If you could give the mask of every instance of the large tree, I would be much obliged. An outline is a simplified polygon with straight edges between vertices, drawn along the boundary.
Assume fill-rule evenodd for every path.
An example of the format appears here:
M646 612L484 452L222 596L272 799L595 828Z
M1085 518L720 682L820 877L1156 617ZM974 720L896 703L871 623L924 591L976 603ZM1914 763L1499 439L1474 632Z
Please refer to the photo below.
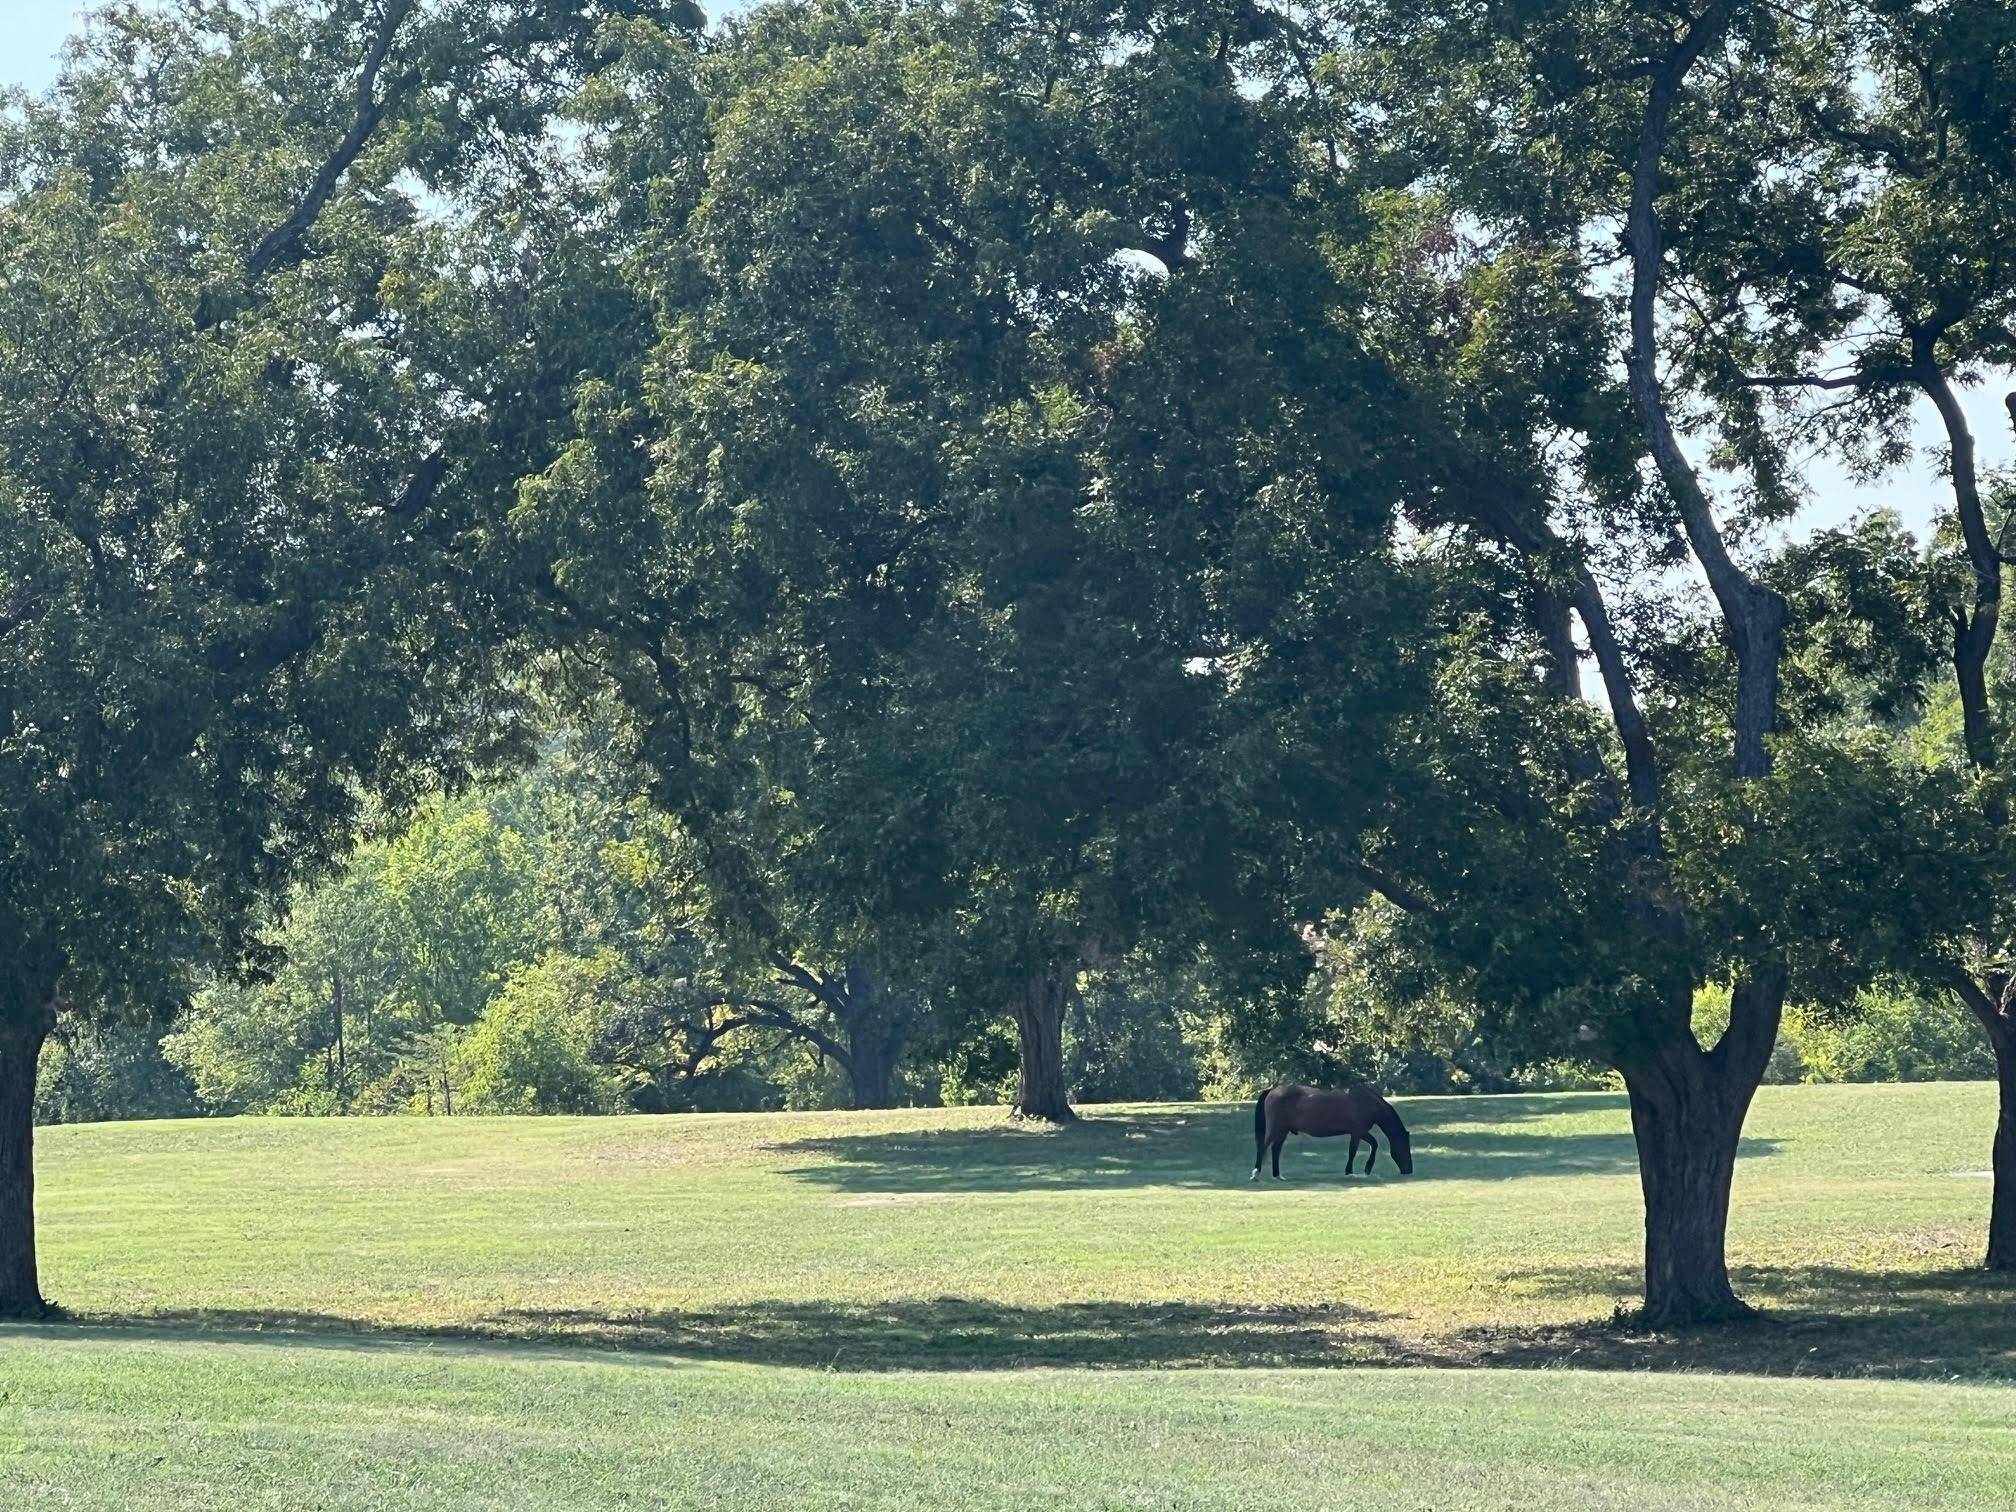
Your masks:
M1829 657L1861 685L1872 716L1893 718L1929 701L1938 713L1909 735L1967 782L1969 825L1921 835L1962 867L1932 930L1867 940L1899 973L1957 994L1980 1022L1995 1055L2001 1091L1987 1265L2016 1269L2016 994L2011 994L2010 823L2005 766L2008 684L1997 659L2009 506L1981 465L1970 388L2012 383L2016 337L2016 18L2004 4L1968 3L1922 8L1834 0L1789 25L1767 16L1758 21L1760 44L1728 58L1716 92L1746 105L1732 148L1748 143L1770 170L1688 187L1690 234L1675 247L1674 276L1691 295L1677 315L1676 362L1737 450L1773 479L1803 450L1833 457L1844 472L1875 473L1913 455L1911 420L1930 416L1943 478L1932 497L1933 541L1921 555L1880 520L1826 533L1789 556L1808 592L1793 601L1817 627ZM2013 420L1993 404L1992 426Z
M1068 1117L1061 1034L1065 1002L1086 959L1181 931L1196 898L1249 896L1240 785L1221 783L1209 619L1192 600L1199 580L1157 570L1161 550L1235 552L1241 505L1274 482L1278 528L1296 529L1305 464L1345 471L1354 437L1299 440L1268 382L1268 342L1240 335L1240 297L1262 299L1270 336L1289 330L1287 292L1249 260L1197 329L1169 323L1170 352L1139 351L1131 334L1145 299L1203 261L1191 227L1208 206L1240 204L1254 175L1285 186L1291 138L1261 132L1198 7L1170 6L1165 41L1129 52L1144 30L1104 11L887 5L760 10L693 52L668 46L606 97L596 197L610 208L608 236L568 251L587 299L626 313L575 392L581 435L514 515L529 574L568 643L589 649L631 708L656 792L722 876L775 865L802 907L832 925L867 920L894 977L952 1013L1007 1012L1022 1048L1016 1110L1043 1119ZM1158 485L1151 456L1132 455L1129 486L1161 491L1162 511L1109 501L1099 471L1116 404L1180 408L1197 426ZM1230 340L1255 372L1214 391L1213 341ZM784 852L752 857L751 835Z
M1788 549L1776 530L1801 507L1799 433L1766 425L1755 396L1798 375L1769 368L1816 349L1784 334L1831 297L1808 245L1829 215L1867 190L1831 140L1860 128L1838 112L1859 87L1862 29L1881 8L1821 7L1829 41L1769 4L1681 6L1565 1L1530 7L1479 6L1435 25L1403 6L1340 18L1324 65L1306 75L1313 134L1386 210L1390 230L1365 248L1403 297L1372 301L1402 380L1424 406L1424 427L1458 443L1417 517L1462 534L1516 577L1531 679L1571 729L1587 732L1578 669L1594 662L1610 732L1547 757L1565 786L1474 804L1533 754L1501 686L1489 705L1498 738L1458 748L1504 753L1471 794L1465 837L1482 869L1526 880L1532 904L1514 915L1418 828L1391 855L1425 940L1526 1020L1582 1036L1622 1072L1632 1103L1646 1202L1647 1318L1657 1324L1737 1315L1722 1246L1738 1136L1789 993L1835 997L1950 931L1982 853L1963 775L1885 738L1869 719L1909 704L1924 666L1922 637L1891 601L1888 621L1849 625L1884 580L1910 576L1908 545L1884 524ZM1557 865L1476 842L1523 805L1515 834L1558 835ZM1706 1047L1691 1031L1694 994L1711 981L1731 987L1729 1026ZM1731 379L1731 352L1763 359L1753 381ZM1828 336L1854 335L1857 315L1844 311Z
M37 1312L30 1125L37 1053L59 1016L161 1013L182 1000L199 970L258 964L254 926L290 881L339 857L374 795L394 810L418 790L460 780L497 726L494 605L466 566L476 530L539 453L555 386L542 380L521 337L538 270L520 261L511 216L563 145L549 123L603 56L602 23L668 9L642 0L539 0L506 8L410 0L191 4L113 7L91 21L47 97L10 99L0 133L0 694L0 1193L0 1315Z

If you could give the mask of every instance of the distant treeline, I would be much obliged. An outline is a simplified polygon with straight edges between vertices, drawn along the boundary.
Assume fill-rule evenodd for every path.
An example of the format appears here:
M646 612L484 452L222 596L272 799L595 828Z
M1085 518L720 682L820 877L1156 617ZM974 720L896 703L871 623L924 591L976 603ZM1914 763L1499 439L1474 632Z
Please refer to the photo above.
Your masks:
M179 1019L80 1025L44 1054L36 1108L43 1123L239 1114L340 1115L665 1112L845 1108L861 1102L844 1061L846 1024L813 991L732 959L732 943L707 929L709 898L675 863L680 837L651 815L620 764L564 731L520 777L432 805L406 830L366 844L345 873L301 895L274 934L286 957L267 981L212 984ZM1400 1094L1595 1088L1614 1084L1595 1062L1530 1062L1478 1035L1459 1013L1412 1012L1414 1040L1394 1045L1394 1015L1362 967L1364 951L1316 940L1317 967L1293 1017L1261 1025L1196 972L1131 958L1081 972L1063 1021L1067 1081L1077 1102L1239 1099L1272 1080L1374 1080ZM1788 1015L1766 1080L1800 1082L1961 1079L1993 1076L1993 1060L1965 1011L1946 999L1870 990L1842 1013L1797 1006ZM1018 1058L1012 1025L989 1015L961 1024L914 1002L904 1017L881 1102L899 1106L1009 1102ZM1710 1039L1726 1016L1726 990L1705 990L1696 1029ZM761 998L777 1015L749 1017L748 1001ZM816 982L841 972L815 964L801 969Z

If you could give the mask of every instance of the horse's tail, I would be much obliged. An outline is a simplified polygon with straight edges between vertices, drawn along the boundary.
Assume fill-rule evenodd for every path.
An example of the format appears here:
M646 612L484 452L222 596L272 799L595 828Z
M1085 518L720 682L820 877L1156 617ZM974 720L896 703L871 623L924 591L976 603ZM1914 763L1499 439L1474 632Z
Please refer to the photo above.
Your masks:
M1254 1113L1254 1126L1256 1141L1264 1140L1266 1130L1266 1102L1273 1089L1269 1087L1261 1092L1256 1101Z

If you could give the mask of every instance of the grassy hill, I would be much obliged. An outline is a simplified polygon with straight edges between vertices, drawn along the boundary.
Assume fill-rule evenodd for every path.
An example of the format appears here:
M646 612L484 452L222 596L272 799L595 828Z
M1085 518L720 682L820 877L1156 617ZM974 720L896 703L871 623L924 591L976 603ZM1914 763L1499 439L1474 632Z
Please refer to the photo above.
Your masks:
M1628 1120L1620 1097L1582 1096L1410 1100L1417 1174L1344 1177L1341 1143L1291 1144L1285 1184L1250 1186L1250 1107L1105 1107L1063 1132L1012 1129L995 1110L591 1120L235 1121L48 1129L42 1147L45 1285L81 1322L0 1331L0 1483L48 1505L424 1504L1302 1506L1363 1488L1388 1505L1494 1506L1516 1495L1563 1505L2007 1505L2016 1478L2016 1292L1970 1272L1986 1213L1990 1087L1766 1088L1751 1119L1730 1238L1741 1284L1773 1321L1682 1340L1635 1336L1609 1325L1634 1290L1639 1216Z

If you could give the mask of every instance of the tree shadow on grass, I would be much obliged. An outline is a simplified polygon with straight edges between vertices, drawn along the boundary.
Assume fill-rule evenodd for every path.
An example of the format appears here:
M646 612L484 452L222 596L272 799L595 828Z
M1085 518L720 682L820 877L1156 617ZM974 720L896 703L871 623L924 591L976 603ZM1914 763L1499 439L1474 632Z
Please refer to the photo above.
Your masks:
M701 1360L863 1372L1007 1370L1034 1367L1131 1368L1311 1366L1382 1363L1385 1345L1375 1329L1379 1315L1347 1305L1276 1307L1184 1303L1084 1302L1025 1307L959 1296L859 1304L768 1300L715 1308L676 1310L508 1309L460 1324L401 1326L318 1312L226 1309L174 1310L125 1316L79 1315L61 1323L0 1325L0 1339L84 1334L109 1338L156 1335L239 1343L395 1346L446 1342L548 1351L569 1346Z
M1148 1112L1126 1109L1097 1112L1063 1128L1000 1127L800 1138L769 1145L772 1155L805 1157L808 1163L783 1168L782 1175L854 1193L965 1193L1145 1187L1227 1188L1248 1180L1254 1139L1250 1103ZM1382 1146L1371 1181L1503 1180L1539 1176L1630 1173L1636 1170L1636 1148L1628 1128L1614 1132L1577 1130L1523 1132L1518 1123L1563 1112L1559 1099L1498 1097L1421 1099L1403 1105L1413 1137L1414 1176L1401 1178ZM1366 1178L1345 1175L1349 1139L1296 1139L1283 1151L1283 1168L1298 1185L1348 1185ZM1625 1107L1622 1097L1599 1094L1576 1100L1575 1112L1615 1112ZM1770 1153L1774 1141L1745 1140L1745 1156Z
M760 1300L734 1306L681 1310L510 1309L460 1324L401 1328L327 1314L229 1310L80 1318L71 1324L0 1328L0 1337L52 1337L79 1330L110 1337L147 1334L223 1342L361 1344L382 1347L455 1341L475 1348L536 1351L589 1347L636 1353L665 1361L717 1361L861 1372L1078 1368L1491 1367L1520 1369L1693 1370L1762 1375L2016 1382L2016 1284L1976 1271L1859 1271L1813 1266L1738 1268L1738 1289L1767 1310L1758 1321L1679 1334L1648 1334L1624 1320L1541 1327L1477 1327L1424 1334L1402 1319L1341 1304L1322 1307L1093 1301L1027 1306L957 1296L864 1303ZM1580 1299L1607 1294L1635 1299L1637 1275L1626 1265L1509 1274L1502 1279L1511 1295Z
M1505 1276L1509 1288L1528 1296L1569 1299L1608 1294L1618 1299L1613 1320L1550 1327L1466 1330L1459 1342L1486 1363L1503 1366L1714 1371L1779 1375L1921 1379L1965 1378L2016 1382L2016 1279L1977 1269L1878 1271L1823 1265L1793 1266L1734 1265L1731 1274L1737 1293L1759 1310L1754 1319L1677 1334L1649 1334L1631 1325L1641 1278L1635 1265L1605 1264L1538 1270Z

